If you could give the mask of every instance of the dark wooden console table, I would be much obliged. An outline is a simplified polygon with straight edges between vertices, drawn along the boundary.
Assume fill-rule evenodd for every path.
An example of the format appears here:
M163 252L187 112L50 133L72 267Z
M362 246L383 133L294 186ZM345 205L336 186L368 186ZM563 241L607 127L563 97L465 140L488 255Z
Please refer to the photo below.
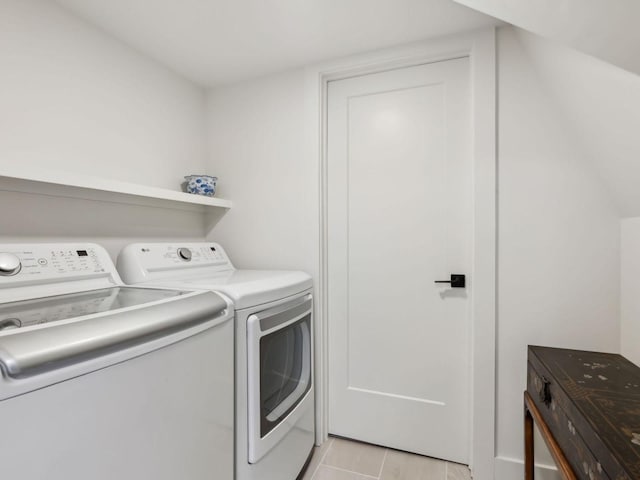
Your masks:
M534 462L533 439L534 423L537 425L555 461L564 480L640 480L640 369L620 355L543 347L530 346L528 352L527 389L524 394L525 430L525 480L534 480Z

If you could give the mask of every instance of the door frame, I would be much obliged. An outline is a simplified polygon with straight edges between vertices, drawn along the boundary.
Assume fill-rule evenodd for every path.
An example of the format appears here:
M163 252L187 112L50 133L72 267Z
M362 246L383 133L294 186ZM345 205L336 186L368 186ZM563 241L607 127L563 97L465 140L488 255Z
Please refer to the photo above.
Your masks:
M305 142L309 149L308 153L318 159L319 197L319 281L316 287L317 294L315 331L316 443L321 444L328 437L328 356L327 331L328 281L327 196L327 116L328 82L378 72L463 57L470 57L473 173L473 216L472 267L471 276L474 286L471 298L471 347L470 464L476 480L493 480L495 451L495 404L496 364L495 359L497 255L497 162L496 71L496 36L494 27L426 41L352 57L307 68L305 72L306 114L308 129Z

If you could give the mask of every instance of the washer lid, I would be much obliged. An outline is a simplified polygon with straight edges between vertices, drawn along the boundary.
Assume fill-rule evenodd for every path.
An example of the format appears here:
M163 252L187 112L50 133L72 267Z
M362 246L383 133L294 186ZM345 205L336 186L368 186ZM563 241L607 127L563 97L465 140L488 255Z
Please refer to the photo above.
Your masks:
M178 296L166 299L167 291L149 289L149 293L157 298L164 295L166 300L146 302L134 308L121 308L80 317L76 320L42 325L33 325L27 328L0 332L0 370L6 375L13 378L23 378L51 371L144 344L188 330L206 323L211 327L230 319L232 315L226 301L220 296L212 292L172 292ZM147 294L135 291L134 295ZM72 295L62 295L58 297L72 297Z
M152 302L180 296L188 292L176 290L153 289L129 287L111 287L66 294L5 303L0 305L0 332L20 328L61 321L77 317L137 306Z
M212 290L220 292L232 299L236 309L247 308L281 299L304 291L312 287L312 278L304 272L300 271L239 270L228 271L228 272L213 274L200 273L196 275L173 280L166 280L153 284L187 288L192 288Z

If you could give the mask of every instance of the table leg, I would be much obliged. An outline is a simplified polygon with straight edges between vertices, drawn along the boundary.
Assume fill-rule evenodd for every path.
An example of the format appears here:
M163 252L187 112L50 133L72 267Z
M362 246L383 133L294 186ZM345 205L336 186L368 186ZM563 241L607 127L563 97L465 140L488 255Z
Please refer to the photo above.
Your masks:
M525 480L534 480L534 445L533 441L534 431L534 421L525 400L524 413L524 435L525 453L524 457L525 469Z

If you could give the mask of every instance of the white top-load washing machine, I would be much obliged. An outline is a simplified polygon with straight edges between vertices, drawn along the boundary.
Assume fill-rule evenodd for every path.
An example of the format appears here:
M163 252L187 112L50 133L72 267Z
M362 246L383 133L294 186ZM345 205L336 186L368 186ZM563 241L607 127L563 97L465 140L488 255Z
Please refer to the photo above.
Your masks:
M119 255L117 264L119 272L126 283L181 288L199 288L212 290L228 296L234 302L236 315L236 479L241 480L294 480L304 466L314 445L314 395L312 379L313 363L313 311L310 276L303 272L244 270L235 269L221 246L215 243L150 243L129 245Z
M97 244L0 244L0 431L3 439L0 451L0 478L22 480L102 480L125 479L156 480L233 480L234 471L233 307L228 300L212 292L128 287L123 285L107 252Z

